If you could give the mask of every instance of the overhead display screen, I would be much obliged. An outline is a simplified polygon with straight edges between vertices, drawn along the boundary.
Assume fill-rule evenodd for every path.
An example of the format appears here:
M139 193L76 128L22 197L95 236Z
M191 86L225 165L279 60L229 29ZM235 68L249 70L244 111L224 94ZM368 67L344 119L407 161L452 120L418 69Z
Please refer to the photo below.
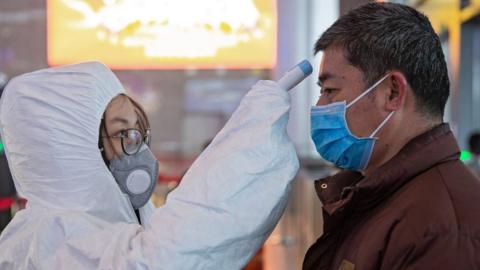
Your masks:
M184 69L195 68L206 69L219 68L234 69L271 68L275 66L277 35L277 13L275 0L105 0L47 0L47 21L48 63L53 66L91 60L98 60L115 69Z

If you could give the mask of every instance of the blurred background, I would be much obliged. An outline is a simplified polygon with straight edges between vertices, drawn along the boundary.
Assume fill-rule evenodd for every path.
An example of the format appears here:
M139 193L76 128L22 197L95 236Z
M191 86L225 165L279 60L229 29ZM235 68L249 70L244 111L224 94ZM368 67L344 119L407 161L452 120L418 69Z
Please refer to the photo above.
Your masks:
M322 32L342 14L369 1L335 0L0 0L0 90L13 76L47 67L89 60L99 60L111 67L122 82L127 92L144 106L151 120L153 139L151 148L161 164L159 182L153 200L157 206L161 206L169 192L178 185L183 175L198 155L227 121L243 96L255 82L261 79L276 80L291 67L303 59L309 59L314 65L314 74L291 92L293 105L288 129L302 163L285 213L274 232L246 269L300 269L305 251L322 233L321 207L314 190L312 180L331 174L335 171L317 155L310 140L308 108L316 103L319 93L316 81L321 54L313 57L313 45ZM425 13L430 19L441 40L448 63L451 83L451 95L446 110L445 121L450 123L462 149L462 159L474 168L478 167L478 136L470 136L480 128L480 0L404 0L395 2L409 5ZM25 201L16 196L3 152L3 146L0 142L0 232L18 208L23 207Z

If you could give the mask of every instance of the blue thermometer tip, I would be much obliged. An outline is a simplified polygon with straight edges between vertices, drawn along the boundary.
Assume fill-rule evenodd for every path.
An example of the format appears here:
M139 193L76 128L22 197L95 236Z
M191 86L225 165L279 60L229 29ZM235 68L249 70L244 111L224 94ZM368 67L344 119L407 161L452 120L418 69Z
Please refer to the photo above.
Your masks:
M307 60L303 60L302 62L297 65L302 71L305 75L310 75L313 71L313 69L309 61Z

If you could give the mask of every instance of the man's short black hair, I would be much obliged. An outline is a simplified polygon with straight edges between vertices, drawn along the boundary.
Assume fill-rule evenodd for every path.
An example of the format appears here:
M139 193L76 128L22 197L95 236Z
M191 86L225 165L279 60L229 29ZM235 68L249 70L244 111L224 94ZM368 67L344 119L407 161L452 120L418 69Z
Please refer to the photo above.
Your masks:
M337 20L317 41L315 47L315 54L330 47L337 47L343 50L348 61L363 72L365 84L370 85L381 78L385 73L391 70L398 70L404 74L414 93L417 110L429 118L439 120L443 118L444 108L449 95L449 82L447 68L439 37L434 31L427 17L409 6L391 3L369 3L351 11Z

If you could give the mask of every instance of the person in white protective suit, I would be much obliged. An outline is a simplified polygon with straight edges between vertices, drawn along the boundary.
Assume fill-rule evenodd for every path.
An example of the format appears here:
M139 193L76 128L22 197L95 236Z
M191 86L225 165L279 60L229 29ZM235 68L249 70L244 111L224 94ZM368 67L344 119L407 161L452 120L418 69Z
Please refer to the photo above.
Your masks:
M29 200L26 209L18 212L0 236L0 269L241 269L267 238L283 212L288 196L289 186L298 169L298 161L292 144L286 133L286 127L290 105L288 92L278 88L275 82L261 81L254 85L225 126L187 172L178 188L169 194L165 205L157 209L139 197L125 191L130 183L122 178L122 165L146 163L148 178L156 175L148 147L148 120L142 118L141 110L124 95L122 85L108 68L96 61L41 70L16 77L7 86L0 102L0 130L9 164L17 190ZM132 162L122 163L123 158Z

